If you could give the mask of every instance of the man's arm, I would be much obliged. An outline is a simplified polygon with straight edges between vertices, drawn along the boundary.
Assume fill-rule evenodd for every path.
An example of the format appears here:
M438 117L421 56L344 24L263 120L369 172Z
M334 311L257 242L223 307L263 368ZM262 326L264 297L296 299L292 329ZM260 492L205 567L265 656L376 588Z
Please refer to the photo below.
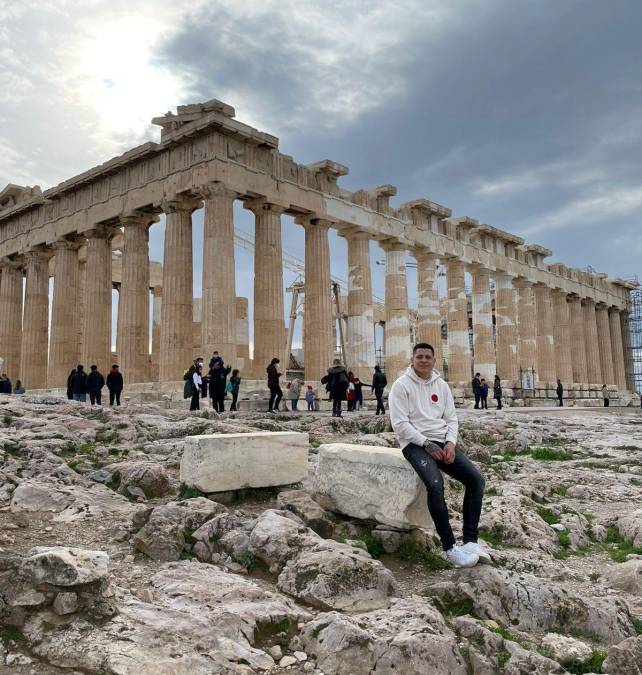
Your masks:
M452 394L449 387L446 385L447 392L445 396L445 407L443 417L447 425L446 441L444 447L442 461L447 464L453 463L455 456L455 447L457 442L458 432L458 420Z
M403 386L396 382L391 389L388 400L391 423L394 431L398 434L399 438L405 442L423 446L427 438L417 430L410 420L409 398L408 394Z

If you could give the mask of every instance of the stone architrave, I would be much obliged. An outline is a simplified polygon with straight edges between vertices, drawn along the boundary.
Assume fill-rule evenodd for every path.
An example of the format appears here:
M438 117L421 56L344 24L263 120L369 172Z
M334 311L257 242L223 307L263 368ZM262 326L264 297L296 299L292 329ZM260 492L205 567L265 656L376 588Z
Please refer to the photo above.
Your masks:
M23 378L19 370L21 363L23 292L23 272L18 262L7 260L0 262L0 355L5 360L2 369L14 383L16 379Z
M569 304L567 300L567 293L559 289L554 289L552 293L553 303L553 322L555 346L555 353L557 378L564 383L573 383L573 376L571 350L571 334Z
M620 317L620 313L617 308L613 307L609 309L609 318L614 380L619 390L623 391L627 389L621 326Z
M582 301L583 316L584 342L586 355L587 369L588 384L599 385L604 384L602 373L595 303L593 299L585 297Z
M196 488L205 493L223 492L245 488L258 488L294 484L307 478L309 438L307 433L287 432L253 432L241 433L188 436L180 465L180 480L187 485Z
M543 284L536 284L534 288L537 326L537 359L539 370L539 380L550 383L556 380L555 346L553 328L553 313L551 289Z
M163 300L161 318L161 335L159 377L161 382L181 381L184 372L191 364L195 356L193 352L193 263L192 240L192 212L201 206L201 202L197 199L181 196L164 201L161 206L166 215L163 267Z
M539 379L539 369L537 347L537 327L534 290L533 284L523 279L518 279L515 283L518 290L518 346L519 366L524 371L533 370L535 379Z
M248 298L237 296L236 299L236 343L237 347L236 354L241 369L246 368L250 365L249 346Z
M50 351L47 384L49 388L65 387L69 373L77 366L79 361L78 320L77 310L78 304L78 284L79 278L78 243L66 240L54 242L55 263L50 340Z
M493 331L492 308L490 285L490 274L489 270L479 265L472 265L470 270L472 278L472 305L473 327L473 360L475 373L479 372L481 376L491 383L494 377L496 370L495 346L493 340Z
M255 216L254 283L254 335L253 368L256 376L264 377L266 368L273 357L280 358L281 372L285 372L290 357L285 353L287 347L285 326L281 218L284 207L259 198L245 202L244 207L252 211ZM306 247L306 265L307 263L307 245ZM327 261L329 267L329 252Z
M596 317L598 337L598 342L602 375L604 381L603 384L616 384L613 366L613 354L611 341L609 315L607 306L601 303L596 305Z
M392 382L403 373L410 363L412 348L410 337L410 326L408 310L407 278L406 271L406 254L407 248L403 243L393 241L380 243L386 254L385 273L385 281L386 347L385 358L387 379Z
M417 263L417 280L418 300L416 330L416 342L426 342L435 348L436 367L439 372L443 373L443 357L444 357L441 333L441 318L438 279L438 258L436 254L422 249L414 249L412 253Z
M468 304L465 285L465 267L462 260L455 258L451 258L446 262L447 276L448 302L447 336L448 344L448 381L452 383L468 383L472 378L472 360L470 346L468 323Z
M111 364L111 336L112 264L111 239L113 232L108 228L99 227L85 233L87 240L87 253L84 284L83 322L82 335L81 362L88 368L93 364L98 366L99 371L106 373Z
M201 190L204 202L203 264L202 273L201 328L201 350L207 361L215 349L222 355L227 365L236 366L236 300L233 202L239 195L221 183L210 183Z
M571 349L571 355L573 378L573 382L585 384L589 382L588 373L588 367L586 357L586 350L585 341L586 335L584 329L584 314L579 296L571 295L569 299L570 328L572 344Z
M24 386L28 389L41 389L47 387L49 303L49 275L48 264L50 256L49 251L35 250L25 253L26 282L21 357L20 377Z
M519 380L518 341L517 322L517 292L513 282L513 278L509 274L496 273L494 276L495 286L496 349L497 373L502 381L514 382Z
M373 307L370 253L370 238L367 233L356 231L348 231L343 234L347 238L348 250L348 285L347 308L347 334L346 345L348 354L347 359L347 365L361 381L366 381L370 378L375 359L374 330L374 311Z

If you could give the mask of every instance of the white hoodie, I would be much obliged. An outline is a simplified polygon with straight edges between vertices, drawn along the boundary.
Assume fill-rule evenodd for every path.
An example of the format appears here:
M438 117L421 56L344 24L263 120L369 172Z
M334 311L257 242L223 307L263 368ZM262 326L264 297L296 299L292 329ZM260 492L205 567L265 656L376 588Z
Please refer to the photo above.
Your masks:
M443 443L449 441L456 445L458 433L458 421L451 391L448 385L437 371L433 370L430 378L426 380L419 377L412 367L408 367L405 373L394 382L388 398L391 424L402 449L411 443L422 446L426 439Z

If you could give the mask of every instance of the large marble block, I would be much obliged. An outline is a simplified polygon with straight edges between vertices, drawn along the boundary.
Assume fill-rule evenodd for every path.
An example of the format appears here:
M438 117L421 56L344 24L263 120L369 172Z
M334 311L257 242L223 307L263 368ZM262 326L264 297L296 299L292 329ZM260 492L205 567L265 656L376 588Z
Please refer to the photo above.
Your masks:
M418 527L433 530L433 524L427 509L427 499L425 487L399 449L375 446L335 443L320 445L318 453L318 461L313 481L314 497L325 507L342 514L402 529L409 529Z
M250 487L255 488L288 485L301 481L307 477L309 440L307 433L285 432L254 432L192 436L188 436L180 468L181 481L206 493L227 491Z

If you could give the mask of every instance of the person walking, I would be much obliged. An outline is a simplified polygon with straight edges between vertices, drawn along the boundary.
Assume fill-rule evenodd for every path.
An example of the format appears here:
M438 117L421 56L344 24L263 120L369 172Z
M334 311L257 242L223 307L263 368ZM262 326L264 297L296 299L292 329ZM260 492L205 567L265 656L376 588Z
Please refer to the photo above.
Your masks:
M326 376L320 382L325 383L331 399L333 403L332 417L342 417L342 401L346 399L347 391L350 383L348 378L348 374L345 368L341 363L341 358L335 358L332 367L328 369Z
M372 383L371 387L373 391L377 401L376 415L383 414L386 412L383 400L383 395L385 388L387 385L387 379L385 375L381 370L379 365L375 365Z
M14 394L25 394L26 392L25 388L22 385L21 380L17 380L16 383L15 387L13 391Z
M472 388L475 400L474 409L479 409L480 405L481 397L481 386L480 373L476 373L472 381Z
M499 376L495 374L493 389L494 397L497 402L497 410L502 410L502 391L501 382Z
M90 398L90 405L101 405L101 391L105 384L105 378L98 370L97 365L91 365L89 374L87 377L87 388Z
M312 385L308 385L306 391L305 398L307 405L307 412L314 412L314 402L315 398L314 391Z
M354 410L360 410L363 406L363 384L358 377L354 377L355 403Z
M232 403L229 411L237 411L237 404L241 380L240 374L238 369L233 369L231 376L226 388L228 392L232 394Z
M225 411L224 401L227 391L227 377L231 370L231 366L225 367L222 360L215 360L212 368L209 372L209 391L212 402L212 406L217 412L221 413Z
M190 373L192 388L192 393L190 405L190 411L200 410L200 391L202 383L202 378L201 374L202 370L200 365L195 365L193 369L190 368L191 373Z
M301 382L298 378L294 377L291 381L288 382L287 389L287 398L290 402L292 412L297 412L298 408L298 401L300 396Z
M473 463L456 447L458 435L458 420L452 394L448 385L434 368L435 362L434 348L429 343L418 343L413 348L411 365L393 384L389 396L391 423L404 457L410 464L426 486L428 508L447 559L456 567L472 567L480 561L491 562L490 554L478 544L478 527L482 508L485 480ZM465 486L463 505L463 545L458 545L451 527L444 495L443 473Z
M268 409L268 412L278 412L280 402L283 396L279 381L282 374L278 371L277 367L280 361L277 357L274 357L266 368L267 378L267 384L270 394Z
M82 402L86 402L87 386L87 375L84 369L83 365L79 364L76 369L76 370L70 378L70 385L73 398L74 401Z
M121 393L123 389L123 378L122 374L119 370L118 364L113 364L111 369L106 379L106 384L109 391L109 405L112 407L115 401L117 406L121 406L120 399Z
M480 393L481 401L481 409L488 409L487 401L488 397L489 388L488 384L484 378L480 379L481 391L481 395Z
M558 407L563 407L563 386L560 379L557 379L556 396L557 394L558 403Z
M347 391L347 406L348 412L355 410L356 402L356 392L354 384L355 380L354 372L350 371L348 373L348 379L349 383Z
M609 407L610 403L610 395L606 384L603 384L602 388L602 392L603 402L604 407Z
M71 386L71 382L72 378L76 372L76 370L74 367L68 376L67 381L67 399L69 400L73 400L73 394Z

